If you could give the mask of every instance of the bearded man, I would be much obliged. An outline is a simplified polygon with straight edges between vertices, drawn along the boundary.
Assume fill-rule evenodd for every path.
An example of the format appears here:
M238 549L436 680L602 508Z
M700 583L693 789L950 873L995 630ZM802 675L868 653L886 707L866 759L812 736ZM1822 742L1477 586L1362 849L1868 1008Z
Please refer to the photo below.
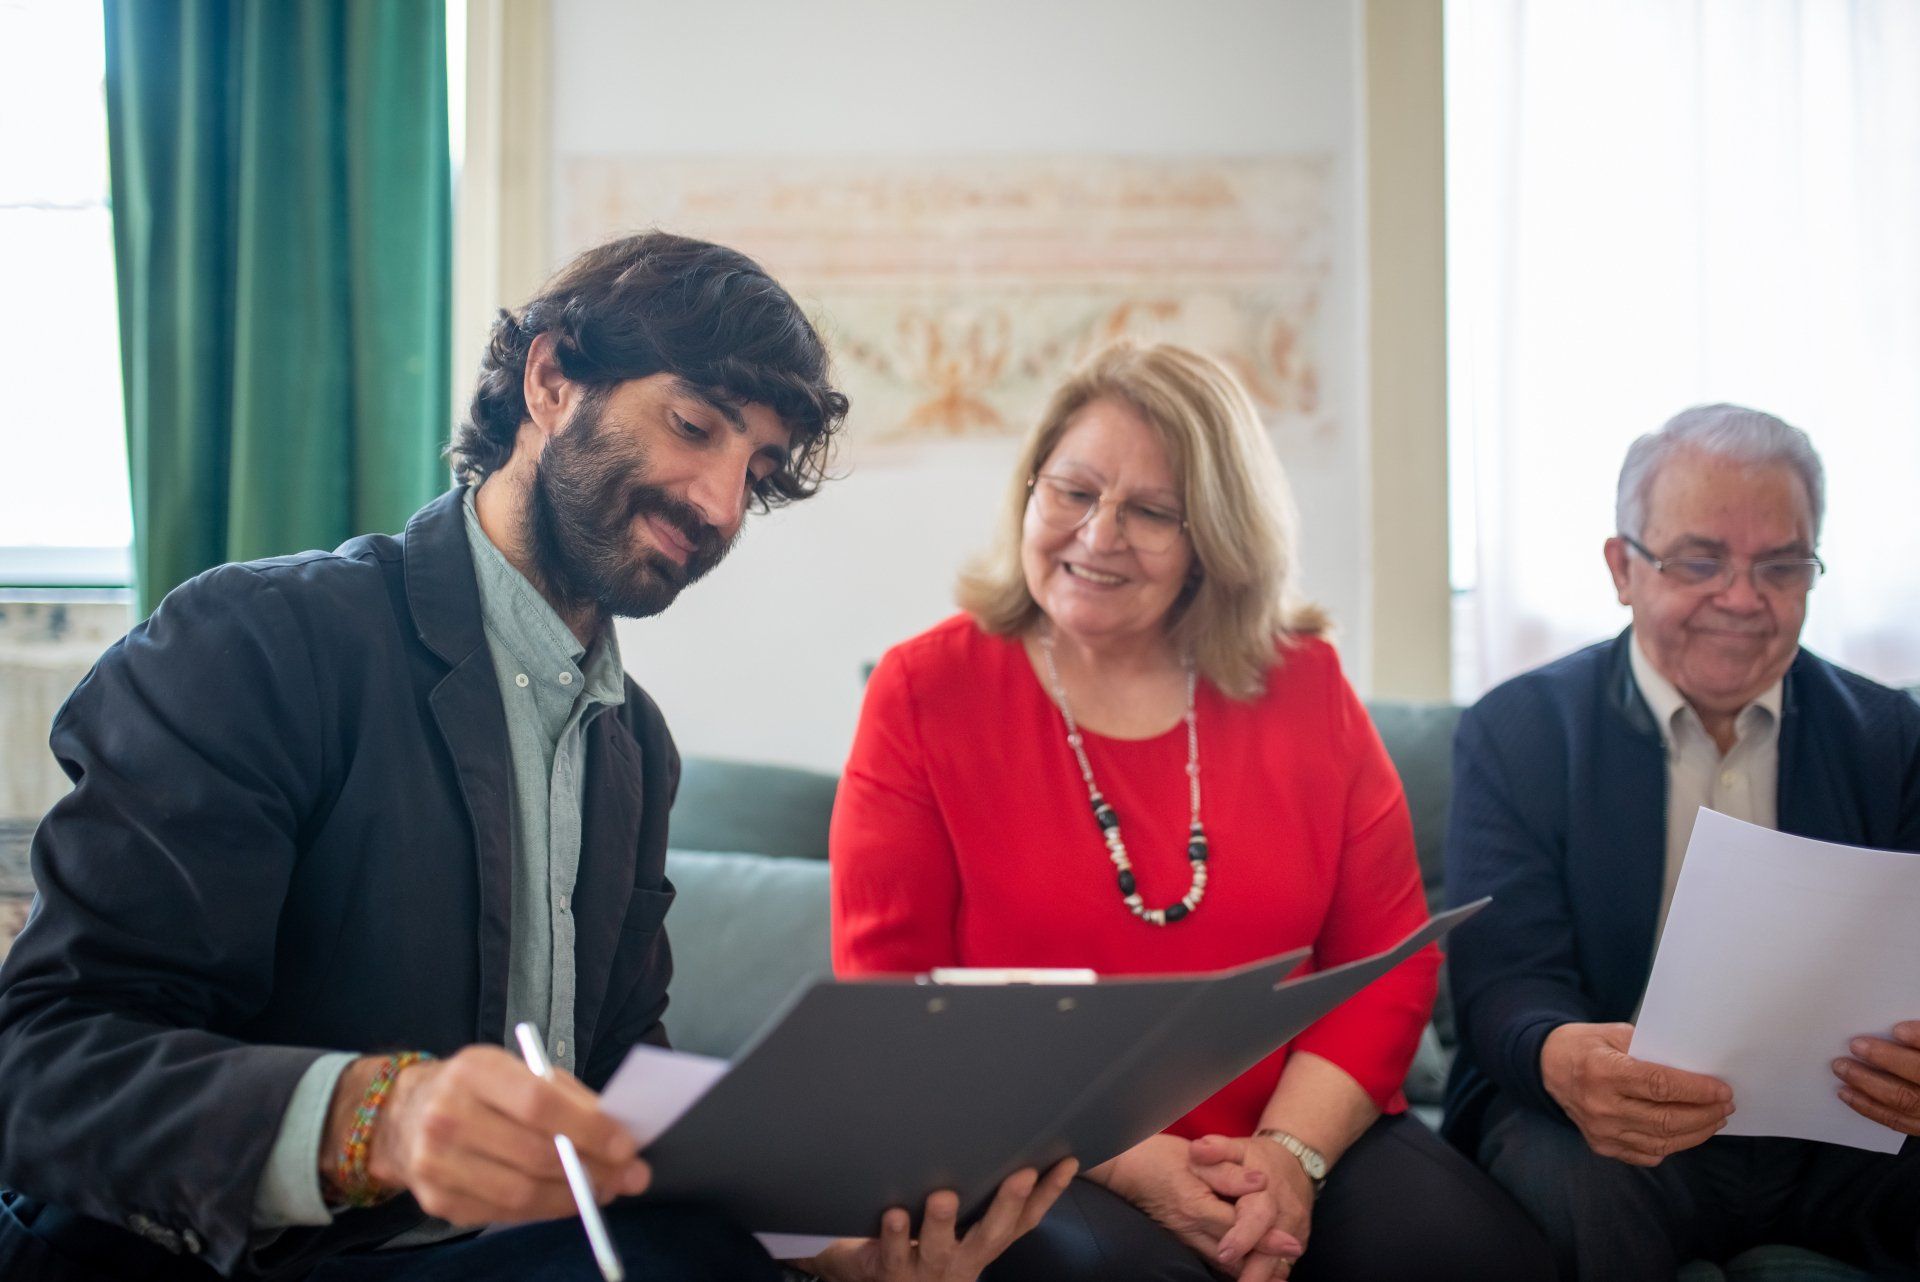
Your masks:
M459 485L414 516L401 536L367 535L326 551L217 568L179 588L103 657L56 718L51 744L74 784L34 837L35 910L0 973L0 1274L10 1279L212 1279L215 1275L371 1279L595 1277L554 1143L570 1136L602 1200L645 1190L651 1171L594 1096L636 1042L662 1043L670 960L661 922L674 895L663 868L678 759L658 708L624 673L611 618L657 614L726 554L748 511L813 495L847 402L828 382L826 350L793 299L749 258L719 246L653 232L590 250L494 329L470 414L450 448ZM834 1278L966 1277L1043 1211L1071 1175L1011 1179L981 1225L957 1240L949 1195L936 1195L915 1247L897 1210L881 1242L829 1251L814 1266ZM718 1214L625 1201L607 1217L631 1274L648 1278L775 1278L779 1267ZM540 1028L559 1079L536 1078L506 1046L517 1021ZM549 1221L475 1239L474 1226Z

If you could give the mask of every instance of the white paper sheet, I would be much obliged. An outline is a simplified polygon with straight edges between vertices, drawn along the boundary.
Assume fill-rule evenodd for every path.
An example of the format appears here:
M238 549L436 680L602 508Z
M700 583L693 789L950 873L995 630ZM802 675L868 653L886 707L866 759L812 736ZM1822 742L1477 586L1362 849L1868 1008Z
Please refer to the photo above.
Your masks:
M1631 1045L1634 1058L1716 1076L1732 1086L1736 1110L1722 1134L1796 1137L1893 1154L1906 1137L1851 1110L1836 1095L1841 1083L1830 1069L1856 1035L1890 1036L1892 1024L1920 1017L1920 855L1849 847L1780 833L1703 809L1698 813Z
M602 1092L601 1110L622 1123L644 1149L659 1137L728 1071L730 1064L724 1060L642 1044L634 1046Z
M730 1069L728 1061L643 1044L633 1047L601 1095L601 1109L626 1127L644 1149L669 1128ZM774 1259L800 1259L813 1256L839 1239L832 1237L763 1233L755 1235Z

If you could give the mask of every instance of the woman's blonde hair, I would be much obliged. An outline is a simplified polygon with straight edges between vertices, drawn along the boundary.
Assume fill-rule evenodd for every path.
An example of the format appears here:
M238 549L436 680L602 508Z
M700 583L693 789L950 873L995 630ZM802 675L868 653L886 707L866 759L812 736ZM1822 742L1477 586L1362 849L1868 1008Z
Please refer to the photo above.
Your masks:
M1043 614L1029 590L1021 560L1023 524L1031 479L1045 463L1073 418L1095 400L1114 399L1133 408L1158 433L1181 491L1194 558L1194 579L1171 607L1167 625L1169 638L1180 651L1193 654L1200 674L1232 698L1250 698L1261 692L1278 643L1328 630L1328 619L1320 608L1300 599L1294 582L1295 511L1290 489L1251 399L1229 371L1207 356L1168 343L1142 346L1124 340L1100 350L1073 373L1055 394L1020 452L996 546L961 575L956 600L988 633L1024 635Z

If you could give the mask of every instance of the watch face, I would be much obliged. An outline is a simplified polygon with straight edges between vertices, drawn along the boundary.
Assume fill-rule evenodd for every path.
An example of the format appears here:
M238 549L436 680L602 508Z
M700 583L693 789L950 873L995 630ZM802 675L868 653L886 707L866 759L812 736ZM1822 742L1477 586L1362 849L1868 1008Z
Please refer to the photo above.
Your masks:
M1326 1179L1327 1167L1322 1156L1311 1149L1298 1153L1304 1169L1310 1178L1317 1181Z

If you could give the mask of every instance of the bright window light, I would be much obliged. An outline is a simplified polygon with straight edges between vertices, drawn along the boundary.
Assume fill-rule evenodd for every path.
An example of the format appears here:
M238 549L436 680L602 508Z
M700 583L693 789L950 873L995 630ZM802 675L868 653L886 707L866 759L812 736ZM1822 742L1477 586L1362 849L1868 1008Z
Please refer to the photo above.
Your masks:
M1628 443L1688 405L1731 400L1771 412L1806 430L1827 466L1829 514L1819 550L1832 570L1813 592L1803 642L1826 657L1890 683L1920 682L1920 521L1913 494L1920 461L1920 5L1762 0L1621 0L1584 5L1448 0L1446 21L1450 396L1459 697L1472 698L1495 682L1625 627L1600 551L1613 529L1614 483Z
M102 7L70 0L0 0L0 154L0 276L7 300L0 310L0 366L8 396L0 421L6 464L0 471L0 584L125 581L131 527L108 180Z

